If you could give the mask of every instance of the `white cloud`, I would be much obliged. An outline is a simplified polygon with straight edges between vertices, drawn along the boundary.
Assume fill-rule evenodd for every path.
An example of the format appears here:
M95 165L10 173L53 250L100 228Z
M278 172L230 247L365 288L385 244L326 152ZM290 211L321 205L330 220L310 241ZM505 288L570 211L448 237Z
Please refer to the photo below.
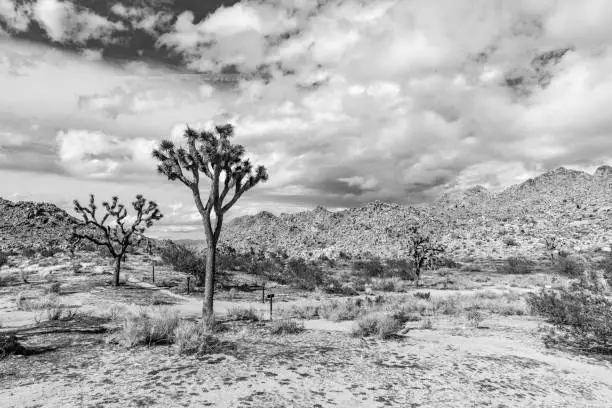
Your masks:
M31 10L30 4L21 4L19 5L15 2L11 0L0 0L0 20L6 23L9 29L20 32L25 30L29 27Z
M130 22L134 28L138 28L146 31L152 34L155 34L171 21L172 17L171 13L161 12L156 12L152 9L146 8L126 7L123 3L116 3L110 8L113 13L130 21Z
M109 41L113 32L126 29L121 23L111 22L105 18L89 11L79 11L72 3L55 0L38 0L33 9L34 18L39 22L50 38L54 41L62 43L68 42L83 43L90 39L100 39L104 41Z
M122 139L108 135L102 132L71 129L58 132L56 139L58 150L58 157L60 165L69 173L77 177L92 178L102 178L119 177L145 171L151 172L156 166L150 154L155 146L155 141L142 138L130 139Z

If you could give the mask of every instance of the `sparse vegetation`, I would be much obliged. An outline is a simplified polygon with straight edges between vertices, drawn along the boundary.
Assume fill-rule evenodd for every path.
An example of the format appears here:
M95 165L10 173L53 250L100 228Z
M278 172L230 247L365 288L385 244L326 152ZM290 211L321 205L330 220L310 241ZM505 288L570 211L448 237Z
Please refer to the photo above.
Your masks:
M521 256L516 256L510 257L505 261L505 264L500 267L497 272L504 274L528 274L533 271L534 263L526 258Z
M294 320L288 319L282 319L280 320L276 320L271 323L270 329L270 333L274 335L298 334L304 331L304 325L301 323Z
M574 257L568 256L563 257L557 257L553 263L553 270L560 275L565 276L572 278L576 278L580 276L585 272L586 268L585 262L578 259Z
M22 256L29 259L34 257L36 254L36 250L30 247L26 247L28 248L24 248L21 253Z
M397 332L401 330L402 326L401 322L392 315L384 313L377 312L375 313L370 313L360 317L357 320L351 332L353 336L363 337L376 336L381 339L388 339L397 334Z
M172 344L175 339L175 330L179 325L180 320L177 313L164 309L153 311L141 309L124 316L118 338L119 343L128 348L143 345Z
M197 279L196 283L199 287L204 284L205 270L206 266L206 256L189 247L170 241L166 241L160 250L162 259L165 264L170 265L177 271L186 273L192 275Z
M528 301L532 313L543 316L558 329L554 330L545 337L546 344L551 345L558 344L591 352L612 354L612 299L604 292L608 289L602 283L603 279L594 271L586 271L577 282L573 282L569 288L545 289L536 294L530 294Z
M253 322L259 321L259 315L254 309L250 308L239 307L235 307L228 310L228 317L233 320L241 320Z

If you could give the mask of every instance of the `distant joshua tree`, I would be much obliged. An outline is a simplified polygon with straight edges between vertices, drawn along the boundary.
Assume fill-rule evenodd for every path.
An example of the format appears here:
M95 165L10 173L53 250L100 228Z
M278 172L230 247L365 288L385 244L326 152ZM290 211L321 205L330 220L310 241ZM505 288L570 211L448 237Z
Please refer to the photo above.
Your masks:
M546 250L547 251L550 258L552 264L554 261L554 253L558 248L558 241L556 237L554 236L548 236L544 238L544 242Z
M102 205L106 212L102 218L98 219L94 195L91 194L88 206L84 207L78 201L74 199L74 209L84 220L74 226L71 238L71 246L75 246L84 239L100 246L106 247L115 261L115 268L113 285L118 287L121 263L128 249L142 239L144 231L163 217L155 202L146 200L142 195L137 195L132 205L136 213L135 219L130 225L127 221L127 210L123 204L118 203L118 197L113 197L111 203L103 202Z
M191 190L197 209L202 217L206 237L207 249L203 317L213 314L213 301L217 247L225 214L238 200L242 195L260 182L265 182L268 178L267 170L261 165L255 169L248 159L244 159L245 149L242 145L232 144L230 140L234 133L233 125L227 124L215 127L213 131L197 131L188 127L185 131L186 146L177 147L170 141L164 139L153 153L153 157L159 161L158 172L173 181L178 180ZM200 174L205 176L210 186L207 198L202 199L200 188Z
M421 277L421 272L426 263L445 251L445 248L437 242L433 232L428 232L421 226L410 226L395 236L403 241L406 248L407 254L412 264L417 280L417 286L420 285Z

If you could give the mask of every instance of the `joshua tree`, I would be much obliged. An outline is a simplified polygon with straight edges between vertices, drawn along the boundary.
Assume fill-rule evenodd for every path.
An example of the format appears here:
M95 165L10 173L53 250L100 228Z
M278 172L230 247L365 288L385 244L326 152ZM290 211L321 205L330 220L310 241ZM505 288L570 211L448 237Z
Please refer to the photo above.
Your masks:
M170 141L164 139L153 153L153 157L159 161L158 172L172 181L178 180L191 190L197 208L202 218L206 237L207 249L203 313L205 317L213 314L213 303L216 257L216 249L225 215L244 193L260 182L264 182L269 178L264 166L253 167L248 159L244 159L245 149L242 145L232 144L230 140L234 133L233 125L227 124L216 127L211 131L197 131L188 127L185 131L186 146L177 147ZM200 190L200 174L205 176L210 187L207 198L203 199Z
M142 239L144 231L163 217L155 202L146 200L142 195L137 195L132 205L136 212L135 219L131 224L126 223L127 211L124 205L118 203L118 197L113 197L111 203L103 202L102 205L106 212L100 220L96 214L97 208L93 194L91 194L88 206L84 207L78 201L74 199L74 209L84 220L74 226L71 238L73 246L85 239L97 245L106 247L115 261L114 286L118 286L121 264L128 249Z
M554 236L548 236L543 239L545 240L544 241L545 247L548 252L549 258L550 256L551 263L554 263L554 251L557 250L558 246L558 242L556 237Z
M442 253L446 250L443 246L437 243L432 232L425 232L424 229L417 226L411 226L395 236L398 238L404 240L407 254L413 265L413 267L417 280L417 285L420 285L421 274L421 270L428 260L433 259L438 253Z

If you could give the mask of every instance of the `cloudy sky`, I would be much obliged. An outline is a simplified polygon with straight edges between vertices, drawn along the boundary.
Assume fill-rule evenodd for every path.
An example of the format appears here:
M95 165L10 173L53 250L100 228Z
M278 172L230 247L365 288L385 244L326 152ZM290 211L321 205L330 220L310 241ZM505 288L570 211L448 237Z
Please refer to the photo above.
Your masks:
M612 0L273 0L261 1L142 0L120 1L0 0L0 196L13 200L51 201L68 210L74 197L85 200L90 192L105 200L116 194L127 202L138 192L159 202L166 217L155 235L199 238L203 233L186 187L166 181L156 173L150 149L163 138L179 139L186 123L198 127L227 121L236 124L236 141L245 145L254 161L268 166L271 181L248 192L232 210L234 216L268 210L278 214L322 205L333 209L360 205L376 199L405 203L425 201L444 191L480 184L496 190L560 165L587 170L612 161Z

